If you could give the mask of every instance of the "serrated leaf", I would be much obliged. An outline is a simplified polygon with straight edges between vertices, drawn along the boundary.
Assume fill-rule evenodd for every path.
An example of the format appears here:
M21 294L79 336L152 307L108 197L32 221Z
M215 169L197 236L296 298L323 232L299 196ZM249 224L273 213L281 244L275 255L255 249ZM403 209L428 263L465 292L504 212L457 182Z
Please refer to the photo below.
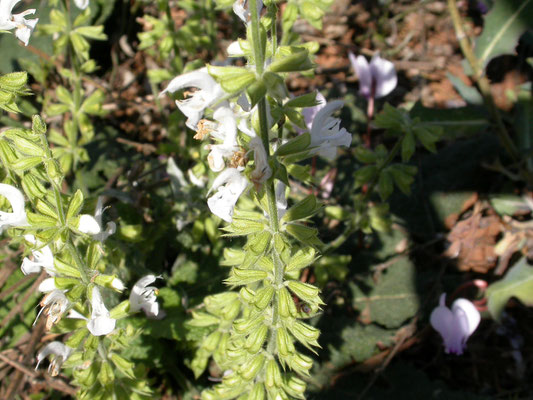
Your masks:
M485 17L485 21L483 33L477 39L475 45L475 54L482 68L485 68L489 61L495 57L512 52L519 38L527 29L531 28L531 17L533 14L533 0L507 0L503 1L496 1L493 7Z

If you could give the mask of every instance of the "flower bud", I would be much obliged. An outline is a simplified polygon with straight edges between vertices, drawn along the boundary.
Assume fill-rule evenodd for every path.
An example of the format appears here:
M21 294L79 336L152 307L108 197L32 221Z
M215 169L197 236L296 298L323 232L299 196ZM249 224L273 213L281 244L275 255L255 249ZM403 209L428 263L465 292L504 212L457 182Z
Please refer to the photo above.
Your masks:
M243 287L239 292L240 295L243 300L251 304L255 302L256 298L256 293L251 289L247 287Z
M305 247L297 251L291 258L285 270L287 272L299 270L308 266L312 264L316 259L315 254L316 256L316 251L311 247Z
M212 352L216 349L221 337L221 332L219 331L214 331L203 341L202 346L204 348L210 352Z
M278 310L280 315L284 318L291 316L296 316L297 310L291 295L287 289L283 287L278 292L278 298L277 296L278 304Z
M101 364L100 370L98 374L98 379L102 386L106 386L109 384L113 382L115 377L112 369L110 365L107 361L103 361Z
M313 363L311 358L297 352L293 357L291 357L288 361L289 366L296 372L302 375L309 375L308 371L311 369Z
M250 250L257 255L262 255L266 250L271 241L271 235L269 231L264 231L250 237L248 241L247 245Z
M225 307L222 314L223 316L226 320L232 320L237 317L237 316L240 312L241 308L241 304L239 300L237 299L232 302L229 306Z
M226 283L230 285L246 285L258 281L265 279L268 275L266 271L247 269L243 269L233 268L230 277L226 279Z
M262 383L256 383L254 386L247 399L250 400L264 400L265 398L265 392L264 387Z
M282 385L282 378L280 370L277 362L274 358L268 361L266 368L265 384L270 388L274 386L278 387Z
M255 356L241 366L240 371L240 375L245 379L249 381L255 378L255 377L261 370L263 366L266 357L262 354L260 354Z
M306 385L304 381L298 378L293 376L285 383L284 388L288 393L290 395L293 397L299 398L303 398L303 395L306 389Z
M261 310L264 310L270 303L274 294L274 289L271 285L267 285L258 291L254 301L255 306Z
M320 290L316 287L312 285L298 281L293 280L287 282L287 285L292 292L301 299L309 303L325 304L321 300L319 296Z
M265 325L261 325L260 327L250 334L246 340L245 345L249 352L253 354L257 353L263 346L264 342L265 342L268 331L268 327Z
M278 328L276 333L277 337L277 344L278 350L281 355L285 357L290 354L294 353L295 349L294 345L288 333L285 328Z
M113 289L117 291L121 292L126 289L126 288L123 282L115 276L113 275L105 275L99 274L94 278L93 282L101 286Z

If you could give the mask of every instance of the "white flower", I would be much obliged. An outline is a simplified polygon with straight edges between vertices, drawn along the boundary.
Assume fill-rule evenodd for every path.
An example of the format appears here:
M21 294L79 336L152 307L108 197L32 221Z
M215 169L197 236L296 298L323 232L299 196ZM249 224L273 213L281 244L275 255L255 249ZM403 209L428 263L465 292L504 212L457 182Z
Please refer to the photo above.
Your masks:
M243 51L239 41L233 41L227 48L228 57L242 57L245 55L244 51Z
M250 148L254 153L254 170L251 172L250 177L253 183L257 186L262 184L272 176L272 170L268 163L268 157L261 138L256 136L252 138L249 144Z
M55 280L52 276L51 278L44 279L40 284L38 288L39 291L44 293L48 293L53 291L54 290L58 289L55 285Z
M79 9L84 10L88 7L89 3L89 0L74 0L75 5L79 8Z
M15 6L21 0L0 0L0 30L7 30L16 29L15 36L27 46L31 35L38 21L38 17L37 19L26 20L24 17L35 13L36 9L30 9L18 14L12 14L12 11Z
M48 274L53 276L55 275L54 258L52 251L48 245L44 246L39 242L36 239L34 235L29 234L24 236L25 240L41 248L34 250L32 250L33 260L31 260L27 257L24 258L21 267L22 272L26 275L31 273L35 273L40 272L41 269L44 268Z
M103 301L98 287L94 287L92 291L91 306L92 310L90 319L87 324L87 328L88 328L92 335L97 336L107 335L115 329L116 321L115 319L110 318L110 314L105 305Z
M338 146L342 146L349 147L352 140L352 135L343 128L340 128L340 119L332 117L330 115L344 106L343 101L338 100L328 103L316 113L313 119L311 130L311 147L317 147L316 152L321 156L327 159L332 160L336 155L336 150Z
M278 214L278 218L281 219L285 214L287 210L288 205L286 197L286 190L287 186L282 182L278 181L276 185L275 193L276 199L276 203Z
M100 233L101 229L100 225L96 219L92 216L87 214L82 214L79 219L78 230L83 233L86 233L92 235L96 235Z
M233 5L233 10L236 15L244 22L247 23L251 15L249 11L245 9L245 4L248 0L236 0ZM263 2L262 0L258 0L257 3L257 8L258 14L260 14L263 7Z
M129 299L130 303L130 311L135 312L142 310L145 312L146 316L150 318L159 319L165 315L158 305L156 295L158 291L156 287L148 286L150 284L156 281L157 277L154 275L147 275L136 282L136 283L132 289Z
M208 206L212 213L216 215L225 221L231 223L235 205L240 196L246 188L248 183L246 178L242 175L238 169L234 168L227 168L220 173L214 181L210 191L217 191L207 200Z
M208 133L216 139L221 140L222 144L209 145L210 152L208 156L208 163L211 169L215 172L222 171L225 167L225 163L224 159L230 159L239 149L237 141L237 124L235 116L231 108L224 106L216 109L213 115L216 123L204 120L200 122L201 127L197 133L202 136Z
M439 305L432 312L430 318L430 322L434 329L438 331L443 339L446 353L461 355L466 347L466 343L479 324L480 320L480 313L470 301L462 298L455 300L450 309L445 306L446 294L442 294L440 298Z
M111 283L111 287L116 290L120 292L124 291L126 288L126 287L123 282L119 279L115 277L112 281Z
M373 98L380 98L386 96L393 91L397 84L397 75L393 63L382 58L376 53L372 58L369 65L365 57L361 56L356 57L350 52L349 57L352 67L357 73L359 80L360 93L368 99Z
M50 355L55 355L50 363L48 370L52 376L57 376L62 364L67 360L71 353L72 353L73 349L69 347L58 341L51 342L41 349L37 356L37 361L36 370L44 359Z
M5 196L11 205L12 211L11 213L0 211L0 232L1 234L4 228L15 226L27 226L27 220L24 208L24 197L21 191L11 185L0 183L0 195Z
M302 112L306 126L309 131L311 130L314 119L319 111L325 107L327 102L324 96L318 91L316 95L316 100L318 104L312 107L308 107L304 108ZM304 131L299 128L300 133Z
M180 101L175 101L178 107L188 119L186 125L193 130L197 130L197 125L203 115L205 109L213 105L225 96L225 93L218 83L208 74L206 67L198 70L183 74L173 79L168 85L166 89L161 92L160 96L168 92L173 93L179 90L192 87L199 89L191 94L190 97Z
M41 307L42 307L38 314L34 323L34 326L42 312L47 318L46 325L46 329L49 330L55 324L60 321L63 315L67 309L70 303L62 291L57 289L54 289L45 295L40 303Z
M93 235L94 239L101 242L105 241L108 237L116 232L116 225L113 221L106 223L106 229L102 231L102 217L104 209L103 206L103 196L99 196L97 200L96 208L94 217L101 231Z

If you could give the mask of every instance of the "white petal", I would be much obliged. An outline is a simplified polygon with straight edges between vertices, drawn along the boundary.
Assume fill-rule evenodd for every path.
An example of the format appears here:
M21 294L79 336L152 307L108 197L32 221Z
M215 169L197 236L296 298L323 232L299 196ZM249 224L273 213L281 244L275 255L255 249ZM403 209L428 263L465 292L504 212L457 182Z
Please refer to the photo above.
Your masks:
M88 7L89 3L89 0L74 0L74 1L76 5L79 9L84 10Z
M359 82L359 92L364 96L368 98L370 97L372 84L372 77L370 69L368 62L364 56L360 56L356 57L351 53L349 53L349 58L353 68L356 72L358 76Z
M243 191L246 189L248 182L236 168L227 168L219 174L215 180L210 191L216 190L218 191L207 200L208 206L212 213L218 216L226 222L231 222L235 205Z
M101 316L99 317L93 318L87 323L87 327L90 332L93 336L99 336L106 335L112 332L115 328L116 324L116 320L106 316Z
M239 41L234 41L228 46L227 51L229 57L241 57L245 54L240 45Z
M96 219L92 216L87 214L84 214L80 216L78 228L79 231L85 233L92 235L95 235L100 233L101 232L101 228Z
M3 227L18 226L23 226L27 225L26 214L24 208L24 197L21 191L11 185L0 183L0 195L5 196L11 205L12 212L10 213L0 211L0 233Z
M371 74L375 80L376 84L375 93L375 98L380 98L386 96L394 90L397 85L397 76L395 68L393 63L382 58L376 55L372 58L370 65Z
M62 343L57 341L53 341L48 344L40 350L37 356L37 363L36 370L41 362L45 358L51 354L62 357L62 361L65 361L70 355L73 349L67 346Z
M52 292L52 291L57 289L55 285L55 279L53 278L47 278L41 282L38 288L39 291L45 293Z
M121 292L126 289L125 285L124 284L120 279L116 278L114 278L111 283L111 287Z
M466 299L458 298L452 305L452 311L458 320L460 324L462 330L467 338L475 331L478 326L480 322L481 317L479 312L473 304L473 303Z

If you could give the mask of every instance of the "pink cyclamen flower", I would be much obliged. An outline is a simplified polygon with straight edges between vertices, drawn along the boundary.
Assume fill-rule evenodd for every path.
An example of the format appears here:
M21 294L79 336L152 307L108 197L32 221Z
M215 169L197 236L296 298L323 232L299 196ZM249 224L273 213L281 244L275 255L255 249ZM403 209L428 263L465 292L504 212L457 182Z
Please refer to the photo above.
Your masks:
M453 302L451 310L445 305L446 295L444 292L440 297L439 306L432 311L430 318L430 322L434 329L438 331L443 339L446 353L461 355L466 347L466 342L476 329L480 321L480 314L472 302L461 297Z
M392 62L382 59L377 53L373 56L369 65L365 57L361 56L355 57L353 53L349 53L349 59L353 69L356 71L359 79L360 93L368 99L385 97L394 90L397 85L397 76L395 68Z

